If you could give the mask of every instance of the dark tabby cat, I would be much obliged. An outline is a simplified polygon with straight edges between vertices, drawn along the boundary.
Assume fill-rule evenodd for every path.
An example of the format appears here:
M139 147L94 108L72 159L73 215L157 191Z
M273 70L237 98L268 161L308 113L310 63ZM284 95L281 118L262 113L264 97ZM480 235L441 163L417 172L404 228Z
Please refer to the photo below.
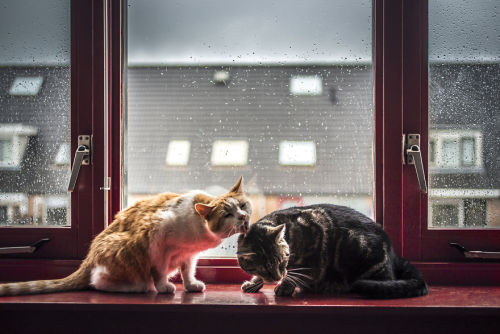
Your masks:
M240 235L238 242L238 261L243 270L254 276L251 281L244 282L241 289L246 292L258 292L265 282L278 282L274 293L279 296L288 296L293 294L296 288L306 292L327 293L355 292L370 298L398 298L420 296L428 294L427 286L418 270L411 264L394 253L390 240L380 226L367 217L351 208L327 204L295 207L274 212L264 217L252 225L245 235Z

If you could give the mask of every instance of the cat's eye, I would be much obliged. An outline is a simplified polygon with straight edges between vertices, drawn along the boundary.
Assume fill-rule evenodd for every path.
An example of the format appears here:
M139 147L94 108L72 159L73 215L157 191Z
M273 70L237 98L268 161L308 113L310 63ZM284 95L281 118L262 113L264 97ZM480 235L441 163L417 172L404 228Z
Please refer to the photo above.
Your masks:
M233 214L229 213L226 214L226 216L225 214L223 218L229 218L233 216Z
M244 203L240 205L241 210L242 209L245 209L247 205L247 203Z

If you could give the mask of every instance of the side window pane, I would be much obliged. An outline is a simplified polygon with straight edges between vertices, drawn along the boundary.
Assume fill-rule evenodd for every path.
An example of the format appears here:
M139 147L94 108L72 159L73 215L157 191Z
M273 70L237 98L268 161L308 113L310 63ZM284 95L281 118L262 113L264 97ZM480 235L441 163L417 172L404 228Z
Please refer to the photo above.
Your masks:
M198 188L216 196L229 188L241 174L244 178L246 190L253 202L253 221L275 210L294 205L306 205L325 202L351 206L372 217L373 169L372 155L373 117L372 28L372 1L270 1L236 2L227 0L205 1L128 1L127 156L127 200L129 205L139 199L167 191L176 193ZM235 236L215 250L210 251L204 256L235 256Z
M69 157L70 123L70 1L62 0L7 0L2 2L0 12L0 226L22 226L27 227L56 226L70 226L69 214L61 214L69 208L70 198L67 191L70 169ZM59 202L60 207L54 207L50 205L54 196L62 198Z
M459 220L455 226L462 228L498 228L500 224L500 162L497 151L500 146L500 100L497 95L500 90L500 43L500 7L496 1L483 0L471 1L429 0L429 141L430 145L429 164L429 228L436 228L450 226L452 220L457 219L456 210L448 206L434 210L442 203L448 201L457 201L461 202ZM448 220L450 224L442 224Z

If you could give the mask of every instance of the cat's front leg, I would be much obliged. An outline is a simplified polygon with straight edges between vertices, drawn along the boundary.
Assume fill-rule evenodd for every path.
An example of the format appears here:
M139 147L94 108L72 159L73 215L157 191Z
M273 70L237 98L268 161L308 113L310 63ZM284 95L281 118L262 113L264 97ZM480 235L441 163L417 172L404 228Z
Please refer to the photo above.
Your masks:
M175 293L176 288L174 284L168 281L168 277L164 274L162 270L158 270L157 268L153 267L151 270L151 276L152 276L155 287L158 293L167 293L171 294Z
M264 283L262 279L262 278L259 277L254 275L250 281L246 281L242 284L241 288L243 292L250 293L257 293L262 287Z
M280 284L275 287L274 291L276 296L292 296L295 290L295 285L287 280L283 280Z
M205 291L205 284L201 281L196 279L194 275L197 261L197 255L186 260L181 264L180 268L184 286L188 292L201 292Z

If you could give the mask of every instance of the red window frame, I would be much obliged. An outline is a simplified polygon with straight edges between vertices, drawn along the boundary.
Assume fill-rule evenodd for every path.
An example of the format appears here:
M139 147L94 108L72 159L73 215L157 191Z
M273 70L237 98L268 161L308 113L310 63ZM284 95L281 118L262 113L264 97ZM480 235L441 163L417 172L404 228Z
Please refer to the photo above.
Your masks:
M427 181L428 135L428 1L396 0L374 0L374 57L375 77L376 191L376 219L381 222L392 240L397 253L412 261L422 270L424 277L432 283L447 284L497 284L500 276L500 263L481 263L466 261L462 255L448 245L452 241L462 243L471 249L486 250L498 250L500 243L500 230L432 230L427 228L427 194L420 192L413 165L402 165L402 134L421 133L421 148L425 173Z
M111 12L106 21L104 2L97 0L88 1L80 0L72 0L70 8L71 26L71 152L75 152L77 145L77 135L92 134L92 164L81 168L75 189L71 195L71 228L5 228L0 231L0 246L13 246L28 245L42 238L49 237L50 241L33 254L4 256L0 257L0 280L18 280L47 278L67 275L77 268L81 260L86 256L89 244L94 236L104 229L104 192L101 188L104 182L104 114L105 95L104 90L105 75L112 75L110 82L120 83L116 85L109 85L110 97L109 101L110 113L110 137L120 136L120 107L114 103L120 100L121 87L120 52L111 52L122 49L121 38L104 38L106 22L110 25L109 32L121 32L121 1L107 1ZM110 149L108 158L112 160L110 173L114 187L110 197L110 211L118 211L117 200L113 195L119 193L119 166L120 152ZM107 40L112 48L109 59L111 71L106 72L105 61L105 44Z

